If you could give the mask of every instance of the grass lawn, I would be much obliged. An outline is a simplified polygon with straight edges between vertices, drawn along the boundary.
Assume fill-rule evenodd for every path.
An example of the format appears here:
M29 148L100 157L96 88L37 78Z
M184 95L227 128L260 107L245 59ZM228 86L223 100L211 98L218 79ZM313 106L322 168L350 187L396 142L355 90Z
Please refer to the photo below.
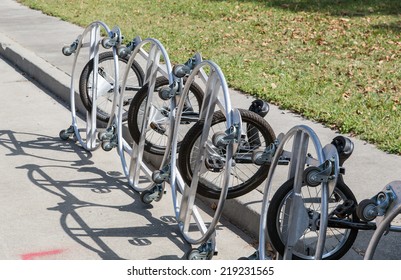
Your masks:
M343 133L349 133L369 142L388 153L401 154L401 0L245 0L241 1L219 0L141 0L17 0L25 5L84 27L96 20L101 20L111 27L119 25L127 41L137 36L157 38L166 48L173 63L183 63L197 51L201 52L202 56L219 64L223 71L230 87L240 90L320 122Z

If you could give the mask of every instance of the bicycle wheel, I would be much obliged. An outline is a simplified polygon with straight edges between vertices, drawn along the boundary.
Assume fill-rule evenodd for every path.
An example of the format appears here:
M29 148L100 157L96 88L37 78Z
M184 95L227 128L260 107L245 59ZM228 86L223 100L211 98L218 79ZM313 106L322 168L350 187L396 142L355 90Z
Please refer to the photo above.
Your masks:
M146 131L145 146L145 150L150 153L158 155L164 155L165 150L169 135L170 119L170 111L169 100L164 100L159 97L157 93L160 88L169 85L169 81L163 77L157 77L155 85L155 91L152 102L149 126ZM178 136L178 142L177 146L180 147L180 139L182 139L188 130L191 123L195 123L199 119L199 114L203 99L203 91L196 83L192 83L189 90L188 99L186 103L180 125L177 130ZM148 85L144 85L138 92L134 98L128 111L128 127L133 140L137 143L139 143L141 127L148 94Z
M113 52L105 52L100 54L99 55L98 68L99 82L98 80L97 105L97 119L104 122L108 122L109 121L112 110L114 94L115 75L114 60ZM131 67L131 72L127 78L127 85L125 90L124 103L125 112L123 113L122 120L126 122L127 116L127 111L130 103L136 93L143 83L144 73L142 69L136 61L134 61ZM84 106L88 111L92 111L92 105L93 87L92 83L93 75L93 58L85 66L80 76L79 89L80 97ZM119 69L119 73L124 73L128 59L118 57L119 61L118 65ZM121 86L121 79L119 83Z
M344 182L340 176L333 193L329 199L329 220L326 235L326 240L322 259L331 260L339 259L348 252L357 237L358 231L357 229L331 227L330 220L344 219L351 222L358 222L359 220L354 211L344 217L338 217L334 214L334 209L346 201L352 201L357 204L356 198L352 192ZM293 188L294 180L290 179L283 184L272 197L267 214L267 231L272 245L280 255L284 255L285 246L283 242L283 238L286 234L285 230L286 226L284 221L289 218L284 209L290 204L293 193ZM301 188L304 205L310 217L310 226L305 231L293 249L293 259L297 259L310 260L314 258L319 232L318 226L311 219L321 216L319 211L321 204L321 186L311 187L306 185Z
M234 164L230 175L232 179L232 184L229 188L227 196L228 199L237 197L246 194L260 185L267 177L269 168L269 164L259 165L253 164L252 157L253 151L257 149L263 149L270 145L275 139L275 135L273 130L265 119L253 112L243 109L239 109L242 120L242 126L245 130L242 135L238 150L234 156ZM197 190L198 194L209 198L218 199L221 191L219 182L223 179L224 173L224 164L225 152L224 147L218 147L213 144L213 137L219 133L224 132L226 128L225 117L221 110L214 113L207 143L207 150L204 159L204 167L199 179L199 184ZM203 121L198 121L188 132L182 141L178 161L178 167L186 184L191 185L194 164L194 160L199 150L203 124Z

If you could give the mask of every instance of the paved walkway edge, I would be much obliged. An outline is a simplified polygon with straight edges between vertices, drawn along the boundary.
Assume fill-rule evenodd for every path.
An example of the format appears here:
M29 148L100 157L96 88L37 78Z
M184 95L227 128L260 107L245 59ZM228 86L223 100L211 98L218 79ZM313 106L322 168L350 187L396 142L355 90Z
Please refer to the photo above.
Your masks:
M6 59L11 64L16 67L41 86L52 93L62 101L66 105L69 107L71 77L61 70L41 58L31 51L25 48L16 42L0 33L0 55ZM80 102L76 102L76 110L83 113L86 110ZM79 100L77 93L76 94L76 100Z

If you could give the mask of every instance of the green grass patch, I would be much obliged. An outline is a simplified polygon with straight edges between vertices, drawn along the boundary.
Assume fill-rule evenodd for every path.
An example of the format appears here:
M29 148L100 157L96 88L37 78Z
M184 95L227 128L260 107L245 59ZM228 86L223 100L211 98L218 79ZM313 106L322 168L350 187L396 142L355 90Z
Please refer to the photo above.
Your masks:
M376 145L381 149L390 153L401 154L401 17L401 0L250 0L246 1L200 0L187 1L181 0L168 1L156 0L149 1L129 0L19 0L22 4L84 27L96 20L101 20L110 26L119 25L127 41L137 36L157 38L166 48L173 63L183 63L197 51L201 52L203 57L214 61L220 65L230 86L320 122L343 133L349 133Z

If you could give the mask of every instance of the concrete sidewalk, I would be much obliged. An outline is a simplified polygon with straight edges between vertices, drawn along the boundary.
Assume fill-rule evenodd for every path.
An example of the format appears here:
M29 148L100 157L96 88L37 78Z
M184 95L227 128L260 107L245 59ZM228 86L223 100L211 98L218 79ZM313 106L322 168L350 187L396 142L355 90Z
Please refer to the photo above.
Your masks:
M69 89L72 58L62 55L61 48L65 45L71 44L84 29L56 18L47 16L38 11L32 10L19 4L12 0L3 0L0 4L0 55L66 104L69 102ZM347 184L353 191L358 201L372 197L388 183L392 181L401 179L401 157L387 154L378 150L373 146L357 139L353 138L355 146L354 153L346 163L346 171L345 180ZM240 198L227 201L225 209L225 217L255 237L258 237L259 219L263 189L263 185L258 189ZM329 143L337 134L333 131L317 123L308 121L299 116L287 111L283 111L272 105L266 119L277 134L281 132L286 132L295 125L303 124L311 127L317 134L323 144ZM381 245L375 255L376 258L387 259L401 259L400 251L394 249L397 235L390 234L385 240L385 244ZM371 232L361 232L352 250L346 255L345 259L362 259L363 253L367 246ZM232 91L232 106L247 109L253 98L242 93ZM58 125L60 129L68 127L70 118L66 116ZM118 25L117 23L107 23L111 26ZM253 254L252 250L244 255Z

